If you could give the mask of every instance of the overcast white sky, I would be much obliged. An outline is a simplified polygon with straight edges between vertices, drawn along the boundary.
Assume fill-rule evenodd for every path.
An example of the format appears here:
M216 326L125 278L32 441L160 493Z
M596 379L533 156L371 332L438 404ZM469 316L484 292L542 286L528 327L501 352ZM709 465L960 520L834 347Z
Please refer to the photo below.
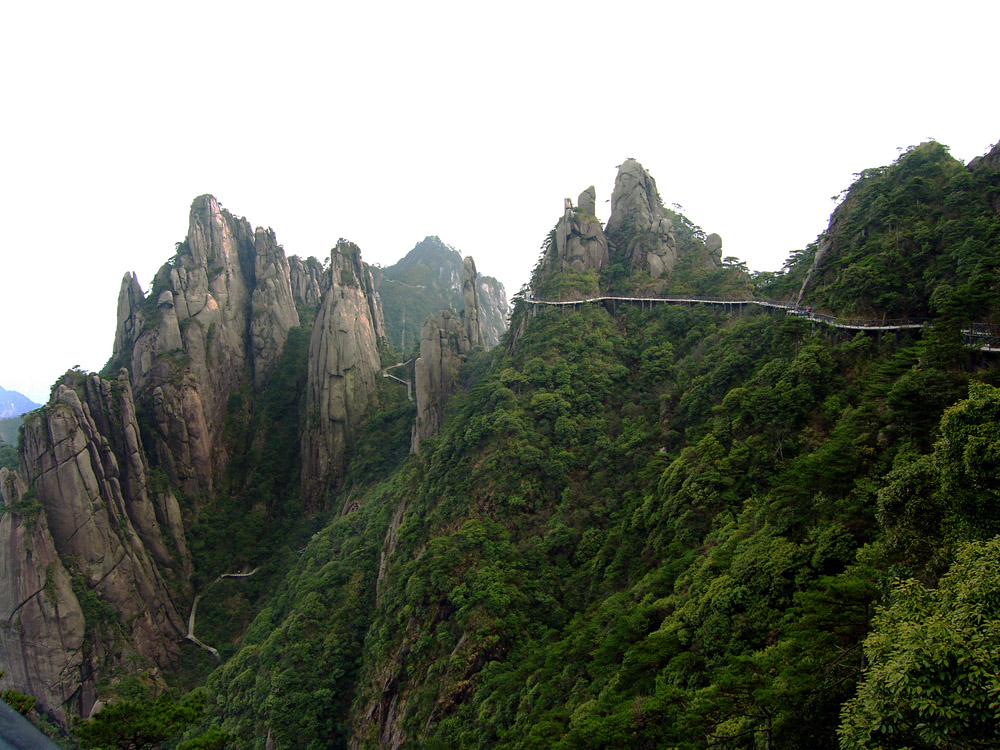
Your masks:
M605 219L617 164L634 156L653 174L666 203L681 203L690 220L723 236L725 255L736 255L755 270L774 270L825 228L834 196L850 184L854 172L894 161L898 149L935 137L966 162L1000 139L995 50L1000 2L663 2L343 3L201 2L7 2L0 5L0 205L5 243L0 255L1 385L42 402L58 374L75 365L98 370L111 354L120 277L135 270L144 288L185 235L191 199L207 191L254 225L272 226L288 254L324 256L341 236L358 243L367 262L390 265L430 233L475 258L481 272L500 277L510 296L526 281L544 237L561 213L562 201L594 183Z

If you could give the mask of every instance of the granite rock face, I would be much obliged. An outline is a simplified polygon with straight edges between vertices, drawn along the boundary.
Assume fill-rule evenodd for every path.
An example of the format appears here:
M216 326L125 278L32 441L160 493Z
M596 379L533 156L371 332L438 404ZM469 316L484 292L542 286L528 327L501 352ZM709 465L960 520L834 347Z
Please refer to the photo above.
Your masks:
M290 268L283 251L277 244L273 230L257 228L254 235L255 261L255 280L251 302L252 315L250 329L253 369L255 387L260 388L280 358L289 330L300 325L290 281Z
M470 255L463 259L462 278L463 310L461 314L464 331L470 346L484 346L484 341L482 330L481 309L478 279L479 278L474 260Z
M0 654L5 674L0 681L0 689L12 688L36 698L38 707L68 723L75 704L81 703L81 677L84 671L84 653L85 621L68 573L59 558L44 513L37 509L32 510L28 488L16 473L0 467L0 492L6 511L0 519L0 546L5 552L0 558L0 616L9 627L0 628Z
M721 236L715 232L706 236L705 241L705 247L713 267L718 267L722 261L722 249L723 245Z
M381 366L378 341L384 334L384 324L370 269L361 260L360 250L352 243L341 239L331 253L331 283L318 310L310 342L306 396L307 424L302 437L302 491L308 507L322 508L322 495L327 490L337 488L343 479L345 450L356 434L363 416L371 401Z
M590 270L598 270L609 262L609 250L608 241L598 219L582 207L574 208L570 200L566 198L564 212L555 226L553 242L549 245L543 264L543 275L550 275L567 268L582 272ZM581 199L593 206L591 187L581 195Z
M188 236L172 260L158 270L150 294L144 298L133 275L126 275L120 291L113 363L129 369L136 398L154 414L157 436L150 449L171 480L193 494L211 493L215 476L223 472L229 456L220 439L229 395L249 381L259 388L274 367L287 338L288 330L299 323L291 286L289 265L271 230L252 231L248 222L225 211L213 196L197 197L191 207Z
M37 503L31 519L15 514L0 531L10 541L11 549L31 549L25 560L2 568L0 611L14 612L44 565L43 578L51 567L54 584L51 595L44 590L20 620L20 652L23 665L16 674L26 692L41 679L51 711L89 714L93 701L93 686L109 660L121 666L135 658L149 666L168 667L179 653L184 624L170 592L188 592L192 567L185 541L179 505L171 491L151 487L128 376L124 369L114 381L76 372L67 373L58 384L48 405L25 420L21 462L24 484ZM79 589L113 609L117 621L86 623L86 639L77 612L81 609L69 577ZM23 488L8 476L4 484L5 503L25 493ZM48 651L57 638L69 645L66 657L59 662Z
M485 345L479 322L482 314L475 262L471 256L464 258L462 280L464 308L459 317L449 310L428 316L421 330L419 356L414 362L413 379L417 412L411 436L411 451L417 454L421 441L439 433L446 399L457 389L457 374L473 349Z
M319 261L313 257L303 260L296 256L292 256L288 259L290 271L290 281L293 297L297 304L309 307L318 306L329 284L329 276L324 271Z
M611 256L627 260L630 272L646 271L653 280L670 275L677 261L677 253L671 220L665 211L652 176L635 159L627 159L619 168L611 201L611 213L606 229Z
M503 285L493 277L481 275L477 279L484 346L488 349L498 345L501 337L506 330L510 310Z
M421 330L420 355L414 364L414 389L417 412L411 439L411 452L418 453L420 442L437 434L440 430L444 407L448 397L454 392L457 384L457 374L471 347L463 320L446 310L435 316L429 316Z

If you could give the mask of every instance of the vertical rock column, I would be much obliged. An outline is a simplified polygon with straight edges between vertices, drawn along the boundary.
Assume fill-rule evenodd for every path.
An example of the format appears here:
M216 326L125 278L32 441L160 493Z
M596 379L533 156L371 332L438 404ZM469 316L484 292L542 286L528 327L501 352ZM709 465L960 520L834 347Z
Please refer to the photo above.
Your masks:
M474 259L470 256L463 258L462 278L463 310L461 314L464 331L470 346L484 346L484 339L482 331L482 310L480 302L478 283L478 275Z
M229 396L249 381L259 390L279 359L290 328L299 324L291 285L290 267L271 229L252 231L246 219L232 216L212 195L196 197L191 207L187 239L178 248L177 254L157 272L150 295L156 299L145 299L131 274L124 278L119 298L118 321L113 362L129 369L136 397L154 417L156 438L149 447L157 465L167 473L171 481L193 495L213 493L214 478L225 470L229 455L222 437Z
M628 261L630 272L645 271L653 280L670 275L677 261L677 252L670 218L666 214L653 178L635 159L628 159L620 166L611 200L612 206L606 230L611 255Z
M325 294L314 324L310 345L306 401L307 422L302 438L302 488L307 507L315 510L323 507L323 492L336 489L343 480L345 453L349 442L355 438L361 420L375 391L376 378L382 369L377 339L385 332L380 309L369 269L361 260L359 247L341 239L331 253L331 285Z
M470 255L463 260L462 285L464 308L458 320L449 310L429 316L421 329L420 354L414 365L414 387L417 413L411 436L411 451L417 454L421 441L439 433L446 401L457 387L457 375L472 348L484 345L481 322L482 312L479 300L478 277L474 260Z

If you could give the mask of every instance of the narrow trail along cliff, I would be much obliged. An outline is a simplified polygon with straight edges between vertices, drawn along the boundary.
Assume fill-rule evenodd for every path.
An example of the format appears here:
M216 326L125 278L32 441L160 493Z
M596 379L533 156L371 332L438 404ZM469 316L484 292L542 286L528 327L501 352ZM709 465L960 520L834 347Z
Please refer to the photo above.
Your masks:
M696 304L718 306L730 311L752 305L784 311L789 315L803 318L833 328L862 331L888 331L922 329L933 324L929 319L857 319L842 318L813 312L811 308L765 299L725 299L686 297L621 296L602 295L598 296L565 300L545 300L525 298L524 303L534 306L548 306L565 307L608 302L645 305L664 304L692 305ZM1000 351L1000 338L986 323L975 323L962 330L965 346L989 352Z

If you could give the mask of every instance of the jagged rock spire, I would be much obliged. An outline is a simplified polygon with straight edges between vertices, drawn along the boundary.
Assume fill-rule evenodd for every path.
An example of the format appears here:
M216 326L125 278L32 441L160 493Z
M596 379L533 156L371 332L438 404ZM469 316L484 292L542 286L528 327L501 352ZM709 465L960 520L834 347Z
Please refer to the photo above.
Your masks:
M459 319L449 309L428 317L421 330L419 356L414 364L414 387L417 413L411 436L411 451L417 454L421 441L439 433L445 404L457 386L455 376L473 348L484 346L481 323L481 311L479 299L478 276L473 258L469 256L464 259L462 273L462 285L464 308Z
M249 381L259 388L276 365L290 329L299 323L291 288L289 265L271 229L252 231L248 220L231 215L211 194L195 198L190 209L188 236L173 258L156 273L149 299L144 297L133 274L124 277L118 303L118 324L112 362L129 370L136 397L154 414L157 438L149 447L157 465L166 471L171 480L193 493L212 492L214 478L224 470L228 455L220 446L229 395Z
M323 493L338 486L343 477L345 452L349 443L356 435L362 417L370 403L381 367L378 340L384 337L384 324L380 305L368 266L362 262L360 248L342 238L331 252L331 282L316 316L310 343L306 394L307 424L302 437L302 489L307 505L315 510L321 507Z
M484 346L484 341L482 331L482 315L478 283L478 275L474 259L470 256L466 256L463 261L462 278L463 309L462 314L463 327L470 346Z
M671 221L666 214L653 177L634 159L627 159L619 168L611 201L611 213L606 229L611 255L626 260L631 271L646 271L651 278L657 279L670 273L676 264L677 256Z

